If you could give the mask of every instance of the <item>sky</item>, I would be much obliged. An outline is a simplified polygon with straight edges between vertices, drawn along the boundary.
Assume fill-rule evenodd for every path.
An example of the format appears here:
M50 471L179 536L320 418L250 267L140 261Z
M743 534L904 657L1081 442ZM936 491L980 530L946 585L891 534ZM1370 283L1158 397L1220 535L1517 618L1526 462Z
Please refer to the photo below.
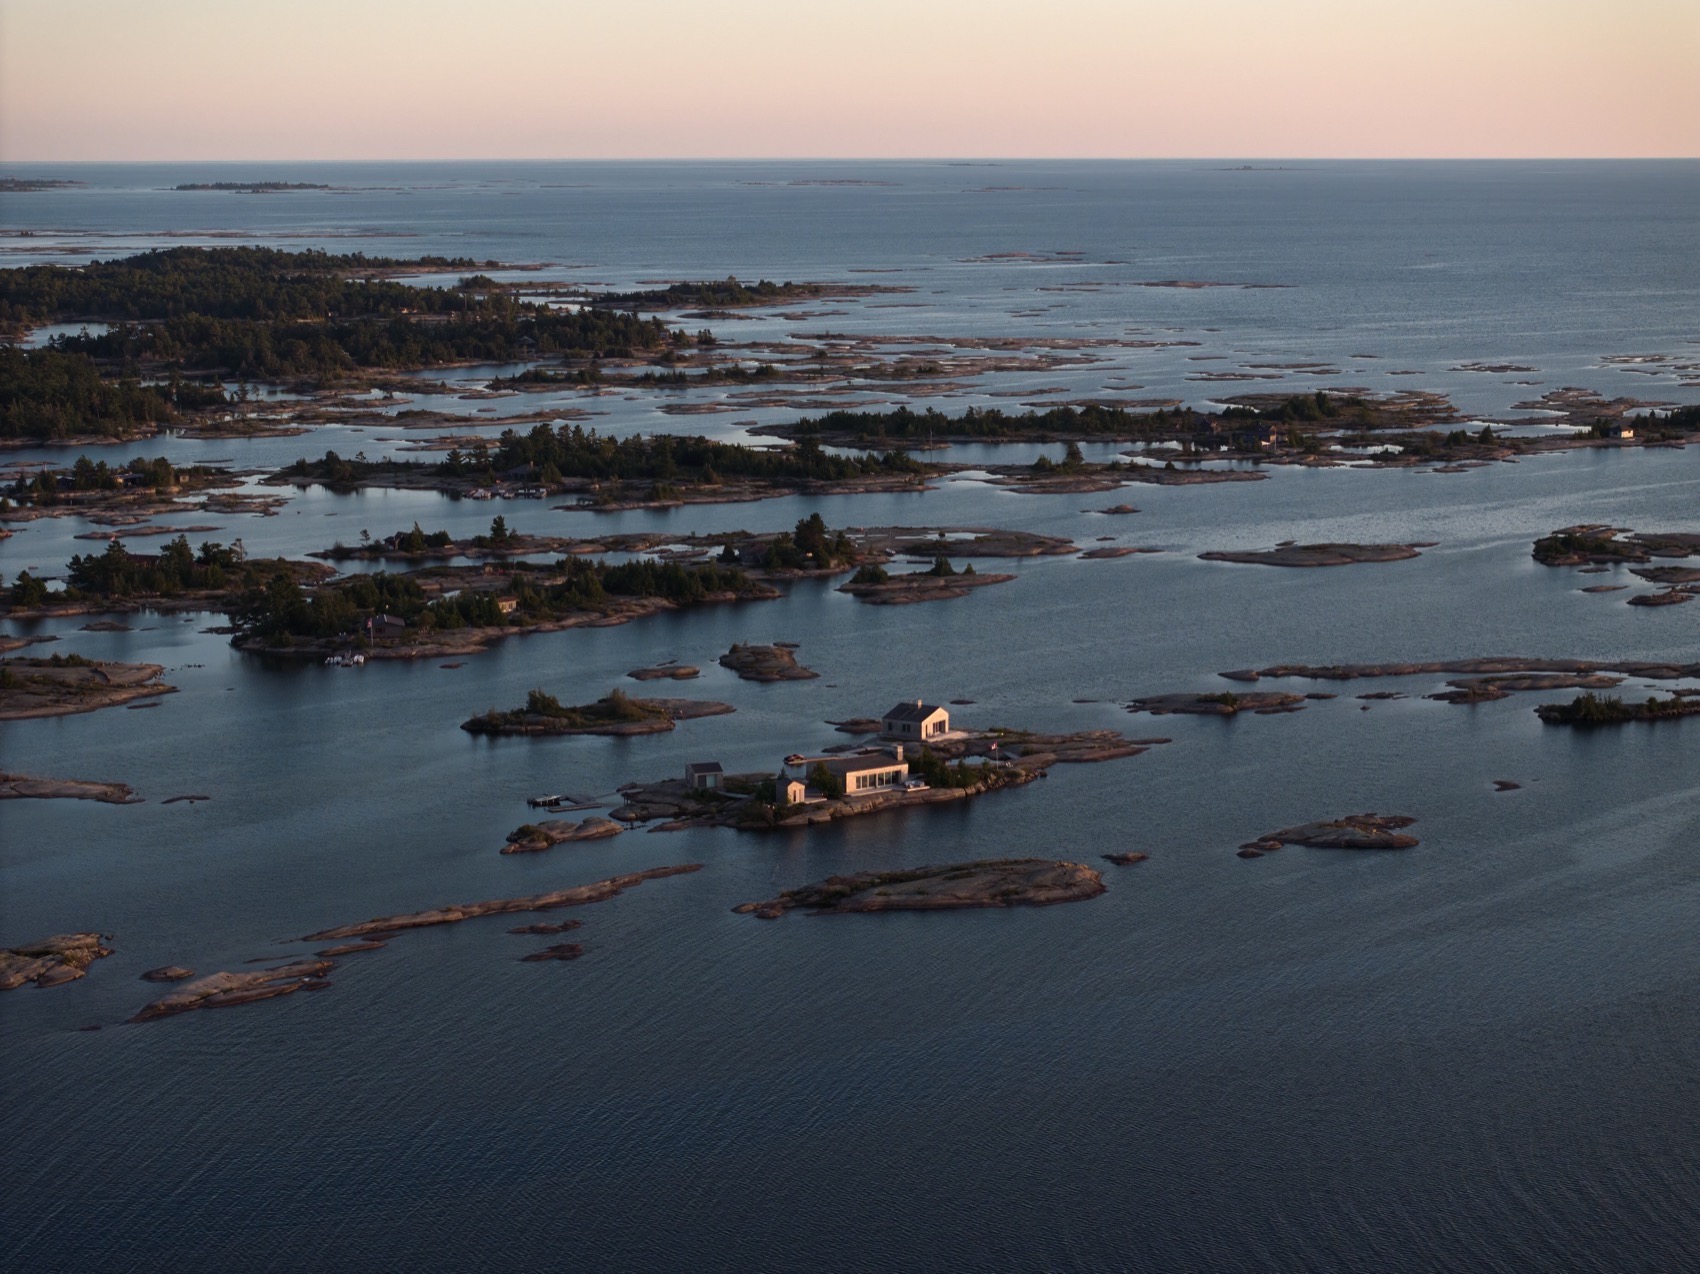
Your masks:
M1700 3L1695 0L862 0L14 0L0 0L0 162L492 158L931 157L1700 157Z

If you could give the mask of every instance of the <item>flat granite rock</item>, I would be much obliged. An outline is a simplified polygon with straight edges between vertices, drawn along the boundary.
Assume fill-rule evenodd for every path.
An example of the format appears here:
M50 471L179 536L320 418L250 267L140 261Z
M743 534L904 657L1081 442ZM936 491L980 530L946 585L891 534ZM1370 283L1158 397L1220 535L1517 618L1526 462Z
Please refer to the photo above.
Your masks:
M141 799L127 784L92 781L37 778L16 774L0 773L0 799L84 799L116 804L140 803Z
M335 966L330 960L296 960L276 968L243 972L219 972L187 983L177 990L146 1005L130 1021L141 1023L186 1012L250 1003L293 993L312 984L320 984Z
M680 680L694 679L700 676L700 668L691 665L672 664L654 667L634 669L625 674L630 678L641 681L661 680L665 679Z
M141 980L167 983L181 981L195 976L192 970L179 966L164 966L149 970L140 975Z

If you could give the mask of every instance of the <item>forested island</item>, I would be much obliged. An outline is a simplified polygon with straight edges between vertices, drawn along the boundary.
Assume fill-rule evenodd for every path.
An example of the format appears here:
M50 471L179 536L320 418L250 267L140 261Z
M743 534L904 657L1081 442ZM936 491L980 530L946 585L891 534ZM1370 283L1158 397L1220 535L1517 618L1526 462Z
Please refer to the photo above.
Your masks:
M1535 712L1544 723L1585 728L1618 725L1633 722L1655 722L1700 714L1700 697L1678 693L1663 699L1652 696L1641 702L1627 702L1617 697L1586 692L1566 704L1549 704L1536 707Z
M811 439L789 447L759 448L700 437L664 434L618 438L570 424L537 424L525 433L506 429L492 448L481 445L450 450L440 462L348 459L331 450L318 460L299 459L267 480L275 483L316 484L347 492L371 486L429 489L464 495L496 488L537 488L549 495L576 494L583 508L605 511L684 504L756 500L800 492L819 493L919 488L935 470L898 450L847 456L828 452Z
M660 611L710 604L778 598L778 590L736 569L710 562L688 565L643 558L616 564L574 556L551 564L509 562L498 575L477 568L440 568L400 576L383 572L344 577L307 590L287 573L276 573L263 588L249 590L229 606L238 649L267 654L315 656L352 646L375 658L416 658L448 653L475 653L508 634L621 623Z
M111 325L104 331L61 336L42 349L0 351L0 439L54 440L82 436L120 438L179 420L182 412L228 405L222 388L193 377L273 381L296 377L324 383L361 372L413 369L448 363L510 359L524 353L597 359L664 347L676 337L661 321L605 308L567 310L519 299L473 276L450 288L417 287L383 277L401 271L475 269L480 263L466 258L397 258L251 247L181 247L73 268L40 264L0 272L0 331L83 321Z

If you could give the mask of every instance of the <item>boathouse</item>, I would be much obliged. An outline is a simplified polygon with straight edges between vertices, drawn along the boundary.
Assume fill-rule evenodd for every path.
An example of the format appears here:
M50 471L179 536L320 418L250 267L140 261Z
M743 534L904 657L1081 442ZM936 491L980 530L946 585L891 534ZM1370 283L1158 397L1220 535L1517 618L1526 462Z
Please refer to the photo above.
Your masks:
M688 763L685 768L685 783L693 790L720 790L724 775L722 765L718 762Z

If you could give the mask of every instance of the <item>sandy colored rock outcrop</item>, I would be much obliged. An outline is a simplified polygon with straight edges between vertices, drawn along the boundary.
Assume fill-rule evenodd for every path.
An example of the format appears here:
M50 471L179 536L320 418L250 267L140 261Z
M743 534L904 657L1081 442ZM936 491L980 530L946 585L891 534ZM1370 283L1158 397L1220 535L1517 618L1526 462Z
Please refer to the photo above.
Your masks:
M95 933L73 933L52 936L36 942L0 951L0 990L10 990L29 982L45 988L82 978L91 963L112 954L112 948L105 945L106 935Z
M183 984L181 988L146 1005L130 1021L140 1023L195 1010L234 1006L294 993L312 984L323 984L323 980L334 967L333 961L317 959L295 961L276 968L243 972L220 972Z

